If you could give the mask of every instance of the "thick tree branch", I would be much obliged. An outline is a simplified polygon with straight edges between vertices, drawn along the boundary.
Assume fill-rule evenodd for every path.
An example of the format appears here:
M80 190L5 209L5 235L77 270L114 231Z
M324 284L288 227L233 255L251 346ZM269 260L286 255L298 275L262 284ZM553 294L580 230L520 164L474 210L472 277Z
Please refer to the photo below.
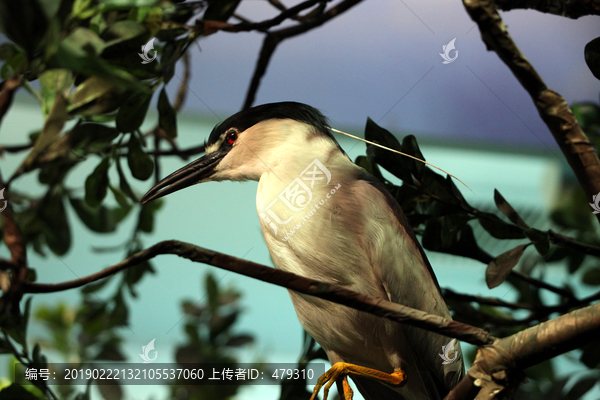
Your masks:
M482 388L478 398L494 399L500 392L513 391L521 383L522 375L522 370L550 359L579 347L600 334L600 303L582 308L501 339L495 339L493 344L481 346L474 363L461 383L455 387L445 399L466 399L458 396L466 392L472 391L474 385Z
M600 0L496 0L497 8L506 11L517 9L534 9L541 12L553 14L575 19L587 15L600 15Z
M559 94L548 88L533 67L516 46L495 7L494 0L463 0L466 10L479 27L482 37L489 50L495 51L501 59L510 69L531 97L542 119L548 127L562 151L587 196L591 202L592 196L600 192L600 161L595 151L566 102ZM596 216L600 220L600 213Z
M368 296L344 289L336 285L310 279L224 254L209 250L187 243L174 240L161 242L95 274L75 280L56 284L45 284L26 282L24 286L24 293L50 293L79 287L109 276L161 254L174 254L195 262L200 262L302 293L307 295L314 296L389 319L398 322L414 326L464 341L476 345L490 344L494 338L485 330L430 314L398 304Z

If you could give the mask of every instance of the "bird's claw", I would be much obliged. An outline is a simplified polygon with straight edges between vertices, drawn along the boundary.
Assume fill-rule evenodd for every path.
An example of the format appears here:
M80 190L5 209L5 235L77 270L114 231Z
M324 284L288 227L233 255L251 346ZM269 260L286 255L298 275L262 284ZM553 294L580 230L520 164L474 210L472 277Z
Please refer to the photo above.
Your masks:
M327 400L329 390L331 386L341 378L342 380L342 388L344 396L344 400L353 400L353 391L349 385L347 377L351 374L357 376L365 377L387 383L393 385L402 385L406 383L406 375L402 369L395 369L393 374L389 374L369 368L347 363L339 362L331 367L328 371L319 378L315 386L310 400L315 400L322 387L323 389L323 400Z

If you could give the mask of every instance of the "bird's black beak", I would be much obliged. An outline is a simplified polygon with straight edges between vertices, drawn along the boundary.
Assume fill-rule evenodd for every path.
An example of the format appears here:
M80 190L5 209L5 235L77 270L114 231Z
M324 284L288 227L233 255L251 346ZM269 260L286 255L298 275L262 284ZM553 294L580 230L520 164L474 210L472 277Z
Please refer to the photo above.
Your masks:
M157 199L200 182L205 181L216 172L216 167L229 151L220 149L196 160L171 174L162 180L144 195L141 201L144 203Z

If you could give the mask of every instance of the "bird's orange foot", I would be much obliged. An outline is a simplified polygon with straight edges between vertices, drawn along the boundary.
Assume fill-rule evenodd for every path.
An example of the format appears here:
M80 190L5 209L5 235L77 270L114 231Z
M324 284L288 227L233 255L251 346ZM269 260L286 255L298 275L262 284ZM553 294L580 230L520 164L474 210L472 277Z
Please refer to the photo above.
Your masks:
M352 400L353 396L353 392L347 380L347 376L351 375L363 377L394 385L403 386L406 382L406 374L400 369L395 369L394 373L390 374L373 369L347 363L339 362L331 367L326 373L319 378L313 392L310 400L315 400L322 387L324 394L323 400L327 400L329 390L333 383L342 378L342 386L345 400Z

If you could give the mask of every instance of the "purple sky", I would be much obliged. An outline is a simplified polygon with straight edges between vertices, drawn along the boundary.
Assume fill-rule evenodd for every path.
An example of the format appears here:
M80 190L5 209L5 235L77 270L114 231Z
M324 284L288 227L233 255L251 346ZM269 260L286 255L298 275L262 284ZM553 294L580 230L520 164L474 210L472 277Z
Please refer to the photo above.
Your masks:
M469 17L460 1L443 1L429 2L386 0L365 1L327 24L305 35L283 42L276 51L259 90L255 104L287 100L305 102L321 109L337 127L363 129L367 115L397 135L413 132L431 139L476 143L490 143L546 149L555 146L553 139L540 119L530 98L495 53L486 51L478 29ZM569 103L576 101L598 101L600 85L585 65L583 50L586 43L600 35L598 17L586 17L574 20L532 11L502 12L502 17L516 43L549 86L564 96ZM222 120L241 108L263 38L261 34L219 32L200 41L193 51L193 75L186 109L217 114ZM239 14L256 21L274 16L273 8L264 1L245 1L238 10ZM441 57L442 47L454 38L458 57L453 63L444 65ZM174 78L171 85L173 90L179 79Z

